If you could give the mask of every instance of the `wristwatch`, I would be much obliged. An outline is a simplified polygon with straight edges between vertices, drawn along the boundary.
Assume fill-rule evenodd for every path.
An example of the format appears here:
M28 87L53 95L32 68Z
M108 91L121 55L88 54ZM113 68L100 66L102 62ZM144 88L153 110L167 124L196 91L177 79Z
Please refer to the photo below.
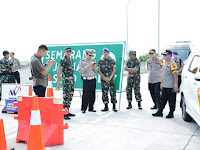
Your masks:
M178 87L178 85L176 84L173 85L176 87Z
M112 76L109 77L112 79Z

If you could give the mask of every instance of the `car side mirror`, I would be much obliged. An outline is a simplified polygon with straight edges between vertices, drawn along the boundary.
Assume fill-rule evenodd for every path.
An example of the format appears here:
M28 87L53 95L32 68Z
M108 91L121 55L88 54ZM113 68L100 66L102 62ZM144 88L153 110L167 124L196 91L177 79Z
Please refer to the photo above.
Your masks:
M200 81L200 72L197 72L194 76L194 77L196 81Z

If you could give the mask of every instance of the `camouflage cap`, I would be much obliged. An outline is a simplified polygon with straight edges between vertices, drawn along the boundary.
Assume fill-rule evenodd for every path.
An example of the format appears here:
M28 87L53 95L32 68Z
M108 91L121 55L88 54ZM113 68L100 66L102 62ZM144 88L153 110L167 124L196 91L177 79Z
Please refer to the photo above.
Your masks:
M136 51L129 51L128 55L129 53L129 57L131 55L136 55Z
M92 49L86 49L86 53L90 54L88 55L93 55L94 50Z

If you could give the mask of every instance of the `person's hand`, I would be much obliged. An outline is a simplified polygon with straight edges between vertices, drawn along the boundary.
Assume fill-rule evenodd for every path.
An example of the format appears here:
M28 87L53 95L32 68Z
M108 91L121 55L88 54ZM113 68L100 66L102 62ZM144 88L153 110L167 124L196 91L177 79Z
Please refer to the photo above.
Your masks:
M162 90L162 82L160 85L160 89Z
M50 59L44 64L49 65L51 60L51 59Z
M96 68L96 64L92 64L94 65L91 67Z
M93 66L93 62L91 62L88 66L88 68L92 67Z
M174 87L175 92L179 92L177 91L179 90L177 86L174 86Z
M111 78L109 77L107 77L107 82L110 82Z
M60 84L57 84L56 90L58 90L59 92L60 88Z
M135 71L134 69L135 68L131 68L131 73L137 73L136 69Z
M107 82L107 77L103 77L103 80Z
M49 65L51 65L55 64L55 60L53 59L51 59Z

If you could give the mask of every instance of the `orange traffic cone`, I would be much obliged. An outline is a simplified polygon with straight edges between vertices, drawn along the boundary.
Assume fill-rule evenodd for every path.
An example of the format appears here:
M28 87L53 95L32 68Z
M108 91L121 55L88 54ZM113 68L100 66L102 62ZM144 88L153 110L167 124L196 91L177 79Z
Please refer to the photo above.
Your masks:
M48 84L46 97L53 97L54 95L53 91L52 82L51 74L49 74L48 77Z
M30 123L29 135L28 142L27 150L45 150L43 137L41 123L41 119L39 107L38 98L39 97L35 96L33 98L32 109Z
M0 150L7 150L6 140L5 137L5 133L4 128L2 115L1 104L0 105Z
M29 96L32 96L32 85L29 85Z

